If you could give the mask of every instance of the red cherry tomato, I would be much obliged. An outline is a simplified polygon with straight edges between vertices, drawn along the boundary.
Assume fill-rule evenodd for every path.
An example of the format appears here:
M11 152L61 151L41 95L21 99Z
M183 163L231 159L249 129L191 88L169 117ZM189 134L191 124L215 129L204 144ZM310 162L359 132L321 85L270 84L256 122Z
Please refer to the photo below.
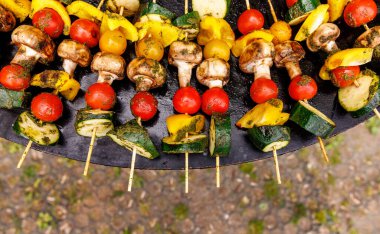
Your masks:
M97 46L100 38L100 31L99 27L95 22L85 19L78 19L71 25L70 32L70 37L74 40L80 43L82 43L86 45L91 48Z
M40 29L50 36L50 37L54 39L59 37L62 33L64 28L64 23L60 15L54 10L50 8L44 8L44 9L37 11L34 15L32 21L33 26L34 26Z
M212 115L214 113L222 113L222 114L227 112L229 107L229 98L227 94L223 89L218 87L214 87L206 91L202 96L202 111L208 115Z
M60 98L56 95L49 93L42 93L33 98L31 105L31 111L34 116L39 119L46 122L53 122L59 119L62 115L63 109L63 105Z
M300 100L307 100L311 99L317 94L317 90L318 90L316 82L310 77L306 75L301 75L303 76L298 76L292 79L288 89L290 95L292 99L299 101Z
M277 98L278 94L278 88L275 82L269 79L265 78L257 78L252 84L250 90L250 95L253 101L258 104L263 103L271 99L276 98Z
M109 110L113 107L116 101L116 94L112 87L107 83L95 83L89 87L85 95L85 99L88 106L89 106L93 109Z
M299 1L297 0L286 0L287 7L290 8L296 3Z
M201 97L197 90L195 88L191 87L185 87L177 90L173 98L173 105L175 110L180 113L187 114L194 114L199 111L199 110L201 106Z
M349 3L348 3L344 11L344 19L347 24L351 27L358 27L371 21L376 17L377 13L377 6L374 0L353 0Z
M153 95L148 92L139 92L132 98L130 106L132 113L136 118L140 117L142 121L147 121L153 118L157 112L157 107L158 103L156 99Z
M332 69L332 73L331 80L334 85L338 87L346 87L352 84L358 76L360 73L360 67L358 66L352 66L348 67L339 67L333 70Z
M238 20L238 29L242 34L246 34L252 31L257 30L263 28L264 24L264 17L261 12L255 9L245 10L239 17Z
M0 73L0 83L6 88L12 90L19 91L28 88L30 79L31 79L29 71L28 71L23 67L19 65L13 64L3 67Z

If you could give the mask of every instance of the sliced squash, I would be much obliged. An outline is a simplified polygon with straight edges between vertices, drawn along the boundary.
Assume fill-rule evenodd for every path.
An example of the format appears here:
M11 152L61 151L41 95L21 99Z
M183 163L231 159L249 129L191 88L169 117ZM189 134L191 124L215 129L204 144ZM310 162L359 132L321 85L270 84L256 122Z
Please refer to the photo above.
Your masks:
M374 49L370 48L350 48L352 49L348 49L340 51L339 51L328 57L325 62L325 65L327 69L332 70L339 67L346 66L358 66L363 65L371 61L372 59Z
M321 4L314 10L311 13L304 22L295 37L296 42L297 41L303 41L307 39L319 26L328 21L328 14L329 5L327 4Z

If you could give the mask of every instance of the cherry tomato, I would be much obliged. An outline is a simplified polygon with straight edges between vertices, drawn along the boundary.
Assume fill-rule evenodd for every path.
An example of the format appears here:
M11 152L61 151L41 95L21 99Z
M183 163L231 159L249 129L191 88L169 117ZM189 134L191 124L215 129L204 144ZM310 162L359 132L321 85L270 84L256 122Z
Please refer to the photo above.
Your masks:
M43 8L43 9L36 12L33 17L32 22L33 26L34 26L40 29L50 36L50 37L54 39L59 37L62 33L64 28L64 23L60 15L54 10L50 8Z
M101 35L99 43L100 50L103 52L107 52L118 55L122 55L125 51L127 47L127 40L124 34L119 30L109 30L107 31Z
M230 49L228 45L225 41L217 39L214 39L207 43L204 48L204 56L206 59L213 58L219 58L224 60L227 62L230 58Z
M208 90L203 94L202 99L202 111L208 115L212 115L214 113L225 113L228 111L229 105L229 98L227 94L223 89L218 87L215 87Z
M39 119L46 122L53 122L59 119L62 115L63 109L63 105L60 98L56 95L49 93L42 93L33 98L33 99L31 103L31 111L34 116Z
M149 58L154 60L159 61L163 58L164 52L164 47L162 42L153 37L149 36L148 37L144 37L143 39L138 41L136 44L135 49L137 57L142 57Z
M331 80L334 85L338 87L345 87L349 86L353 83L360 73L360 67L358 66L352 66L348 67L339 67L333 70L332 69L332 73Z
M175 110L180 113L187 114L194 114L199 111L199 110L201 106L201 97L197 90L195 88L191 87L184 87L177 90L173 98L173 105Z
M347 24L351 27L358 27L371 21L376 17L377 13L377 6L374 0L353 0L349 3L348 3L344 11L344 19Z
M258 104L263 103L271 99L276 98L277 98L278 94L278 88L275 82L269 79L265 78L257 78L252 84L250 90L250 95L253 101Z
M317 90L318 90L316 82L310 77L306 75L301 75L303 76L298 76L292 79L288 89L290 95L292 99L299 101L300 100L307 100L311 99L317 94Z
M93 109L109 110L113 107L116 101L116 94L112 87L107 83L95 83L90 86L87 91L85 95L85 99L88 106L89 106Z
M139 92L132 98L130 106L132 114L136 117L140 117L142 121L147 121L153 118L157 112L157 107L158 103L156 99L153 95L148 92L143 91L145 92Z
M29 87L29 83L30 79L31 79L30 74L25 68L19 65L13 64L3 67L0 73L0 83L6 88L12 90L18 91L23 90Z
M289 24L284 21L276 21L270 28L270 32L276 37L279 42L283 42L291 39L292 34L292 30Z
M257 30L263 28L264 24L264 17L261 12L255 9L245 10L239 17L238 20L238 29L242 34L246 34L252 31Z
M294 4L298 2L298 0L286 0L287 7L289 8L293 6Z
M98 44L100 36L100 30L98 25L94 22L90 20L84 19L78 19L71 25L70 32L70 37L74 40L80 43L82 43L86 45L91 48L96 46Z

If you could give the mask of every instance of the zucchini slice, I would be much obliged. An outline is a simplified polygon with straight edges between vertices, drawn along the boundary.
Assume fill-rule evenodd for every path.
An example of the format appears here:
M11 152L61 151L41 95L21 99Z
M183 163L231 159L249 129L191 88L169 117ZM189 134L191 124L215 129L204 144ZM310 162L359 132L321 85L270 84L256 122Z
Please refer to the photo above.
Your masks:
M367 105L356 111L350 113L353 118L358 118L364 116L365 116L370 113L374 111L380 104L380 90L378 90L375 94L373 98L371 99Z
M367 71L362 72L357 80L359 86L357 87L353 84L347 87L340 88L338 92L338 96L339 102L344 109L349 112L354 112L359 110L366 106L373 98L378 90L379 84L379 77L375 73L370 70L365 70Z
M19 108L26 108L31 98L31 94L27 92L21 91L14 91L7 89L3 87L0 87L0 108L10 109Z
M290 140L290 128L285 126L263 126L259 127L254 127L248 130L248 134L249 138L254 146L264 152L268 152L273 151L274 147L278 150L284 148L289 144Z
M297 25L303 22L308 17L310 13L320 5L320 1L318 0L298 0L297 3L292 6L288 11L285 16L285 21L289 23L292 26Z
M214 16L212 17L219 18L225 18L228 13L230 7L231 1L232 0L192 0L192 7L194 11L198 11L201 18L202 18L207 15Z
M82 136L89 137L93 136L92 135L93 130L96 126L96 137L104 137L109 131L113 130L114 126L112 121L114 112L109 111L81 109L78 112L76 117L75 128L78 134Z
M37 144L45 146L52 145L58 142L60 135L59 131L56 125L52 123L44 122L37 119L33 116L31 112L27 111L21 113L14 124L13 129L17 134L30 140Z
M159 16L164 18L165 19L171 20L175 18L176 14L167 9L163 7L158 4L151 2L149 2L143 6L141 11L140 12L140 17L143 16L147 15L149 19L151 15L159 15Z
M183 139L180 141L173 141L170 137L166 137L162 139L162 149L164 153L173 154L186 153L201 153L205 152L208 144L208 140L206 135L202 134L198 135L193 135Z
M131 151L132 151L135 146L136 152L140 155L149 159L153 159L159 156L159 153L153 143L149 136L148 131L143 127L139 125L135 119L129 121L125 124L121 126L117 127L106 134L112 139L112 140L121 146Z
M326 138L332 133L336 126L334 122L329 118L321 112L307 103L303 101L299 101L294 107L290 116L290 120L292 121L307 131L317 136L322 138Z
M209 147L210 155L213 157L217 157L217 156L221 157L228 156L230 152L231 146L231 120L229 115L227 114L222 115L220 114L214 114L211 118L209 140Z
M186 34L188 39L190 40L195 39L199 32L200 22L200 17L198 12L197 11L193 11L189 13L188 13L177 18L172 22L173 25L181 29Z

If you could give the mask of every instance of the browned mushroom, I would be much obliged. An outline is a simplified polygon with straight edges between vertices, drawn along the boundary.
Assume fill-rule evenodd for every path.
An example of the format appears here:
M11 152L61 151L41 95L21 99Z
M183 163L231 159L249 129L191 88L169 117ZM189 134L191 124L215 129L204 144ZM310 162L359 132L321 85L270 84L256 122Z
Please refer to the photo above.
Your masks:
M191 80L192 72L193 67L201 63L202 59L202 51L201 47L197 44L193 42L175 41L170 45L169 54L168 60L169 64L176 66L178 69L178 75L180 87L185 87L189 85Z
M89 65L91 61L91 53L88 47L85 45L69 39L66 39L62 41L58 47L57 52L58 56L59 56L64 59L63 62L63 69L71 76L73 76L76 68L78 64L82 67L85 67Z
M307 39L307 45L310 50L310 51L315 52L322 50L328 53L333 53L339 50L339 49L336 43L336 39L338 38L340 34L340 30L338 26L332 23L324 23L315 30Z
M55 45L50 37L39 29L29 25L21 25L14 30L11 36L12 43L19 47L17 52L11 63L20 65L30 70L34 67L37 62L38 61L45 64L54 61L54 55Z
M145 58L139 57L141 58L136 58L130 62L127 68L127 75L130 80L136 84L136 91L147 91L154 88L160 87L166 82L167 74L165 69L158 61L151 59Z
M13 13L10 11L4 8L0 5L0 32L8 32L12 30L13 30L16 25L16 19Z
M276 67L281 68L286 67L286 68L291 79L292 79L297 76L302 75L302 72L299 63L300 60L304 58L305 54L305 51L302 46L298 42L294 41L285 41L275 46L275 59L274 59Z
M228 83L230 75L230 65L225 61L221 59L215 58L211 58L203 61L198 67L196 73L198 81L202 84L209 87L209 88L218 87L222 88L222 87Z
M269 42L263 39L256 39L250 43L244 50L239 59L239 66L242 71L250 74L254 74L255 79L260 78L271 78L270 73L270 68L273 64L273 59L275 51L274 50L274 46L272 42Z
M355 42L354 47L359 48L374 48L379 45L380 45L380 26L375 26L368 30L358 37L356 41Z
M125 61L121 56L105 52L98 52L94 57L91 65L91 69L95 72L99 72L98 78L98 82L106 82L110 84L115 80L120 80L124 79L124 74L126 66L126 62Z

